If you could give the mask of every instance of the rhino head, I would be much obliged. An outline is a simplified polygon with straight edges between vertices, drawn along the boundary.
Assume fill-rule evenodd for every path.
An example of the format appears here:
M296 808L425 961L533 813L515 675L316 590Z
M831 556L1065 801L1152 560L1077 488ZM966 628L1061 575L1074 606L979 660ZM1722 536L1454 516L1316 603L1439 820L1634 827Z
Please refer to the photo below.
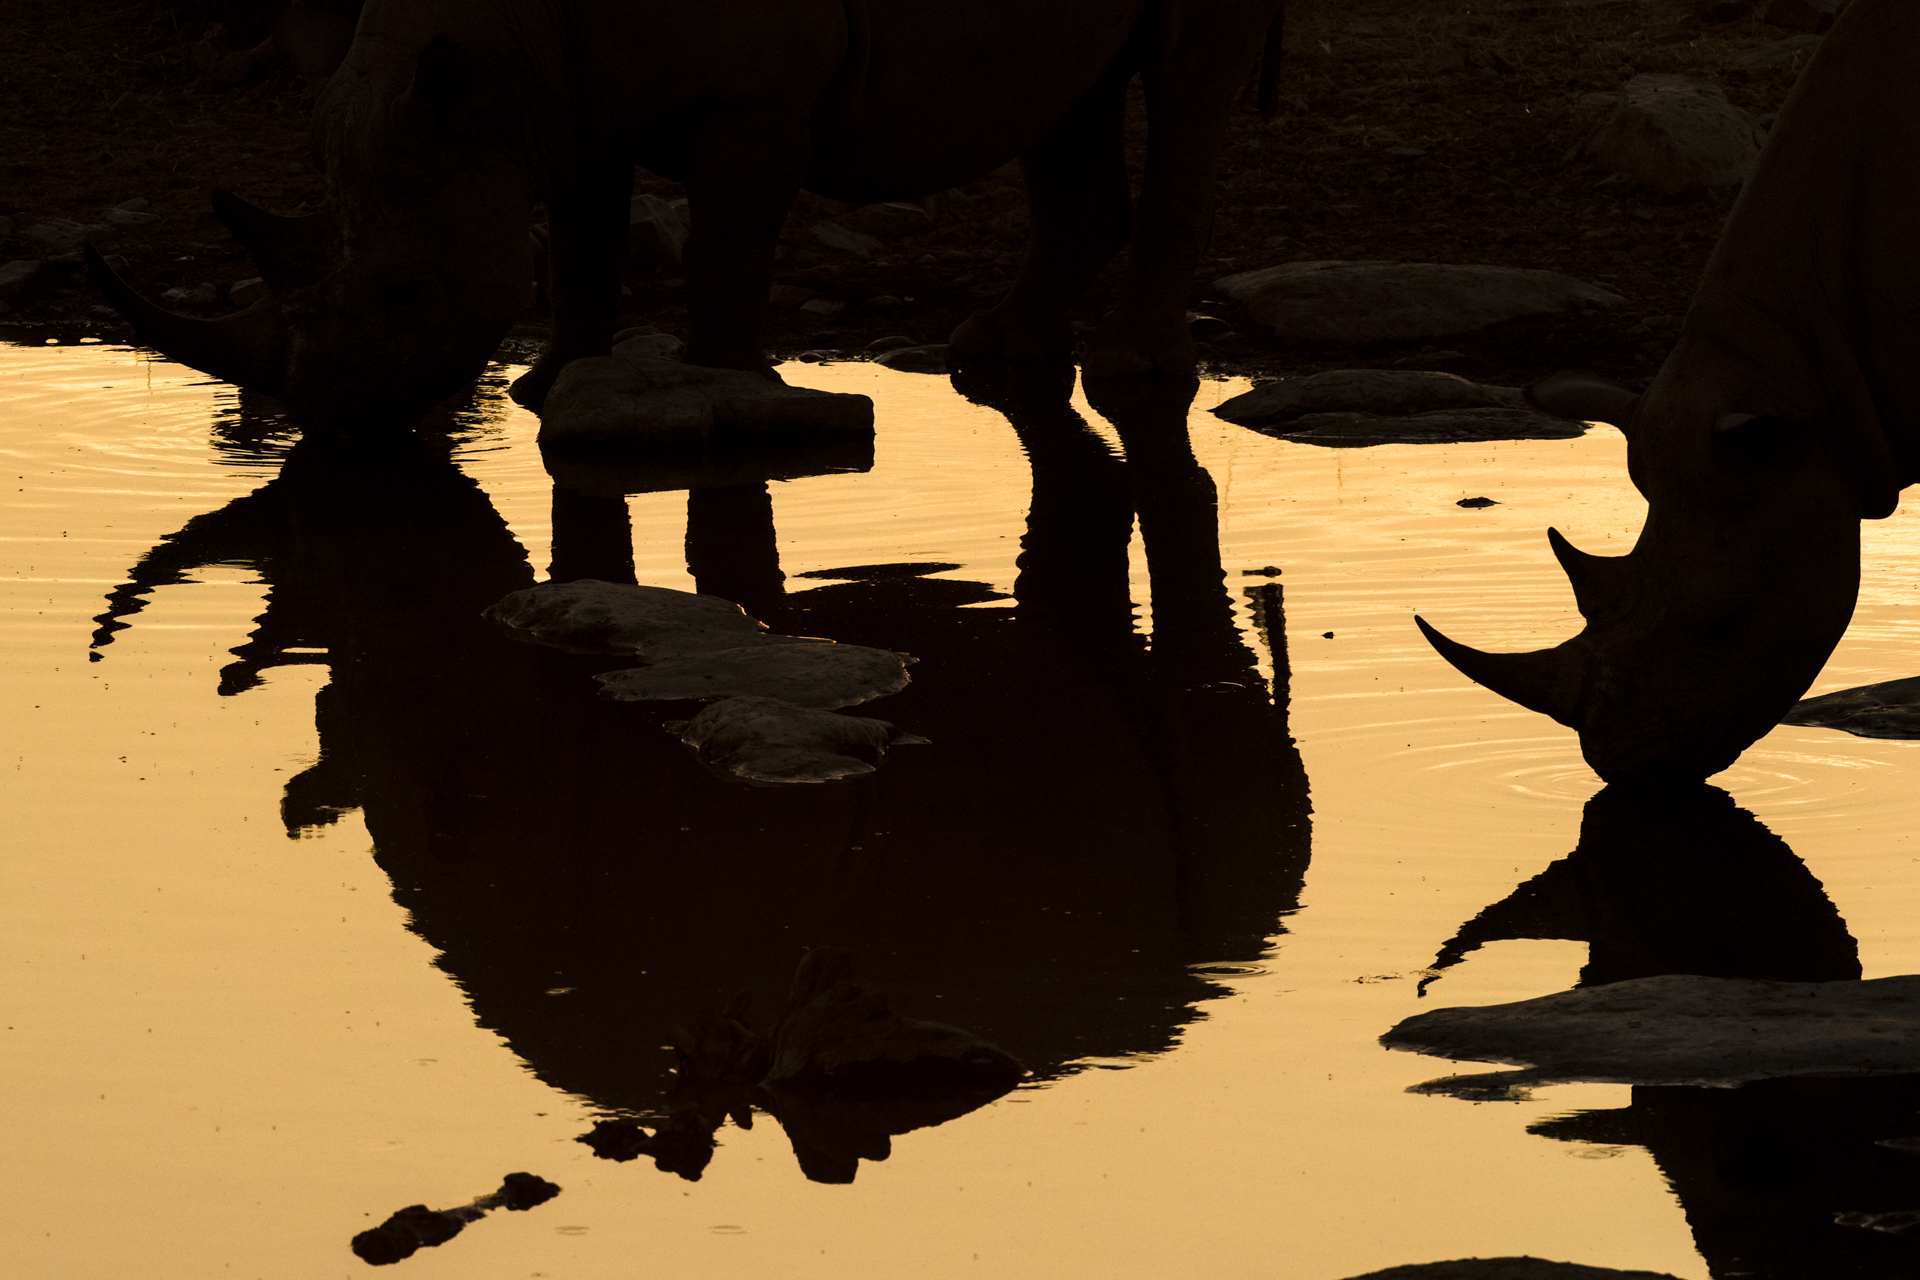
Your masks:
M312 424L340 428L371 423L410 426L430 407L471 383L530 297L533 273L528 233L532 196L521 166L501 162L498 78L491 61L448 40L428 39L415 58L381 59L363 38L330 80L315 120L315 150L328 178L321 210L307 217L276 217L223 190L212 193L215 213L252 256L271 294L244 310L209 322L172 313L141 297L90 249L87 262L97 284L146 345L212 376L279 397Z
M1537 384L1529 394L1545 409L1564 416L1614 422L1629 436L1629 472L1650 505L1642 533L1629 555L1607 558L1583 553L1553 529L1548 540L1570 579L1586 628L1550 650L1488 654L1449 639L1422 619L1419 626L1445 659L1487 688L1579 731L1584 758L1608 782L1702 779L1727 767L1805 692L1850 621L1858 588L1859 526L1865 500L1852 479L1858 472L1835 446L1848 437L1801 413L1779 411L1738 377L1740 363L1703 349L1712 343L1685 337L1659 377L1641 397L1591 378L1562 376Z

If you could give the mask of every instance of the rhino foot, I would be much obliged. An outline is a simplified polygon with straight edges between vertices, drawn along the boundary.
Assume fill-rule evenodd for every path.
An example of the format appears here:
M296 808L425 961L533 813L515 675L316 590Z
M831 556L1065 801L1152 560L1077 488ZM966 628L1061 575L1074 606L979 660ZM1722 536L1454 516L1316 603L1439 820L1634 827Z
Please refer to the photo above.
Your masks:
M1081 361L1083 376L1098 378L1130 378L1156 376L1190 377L1195 370L1197 354L1192 337L1183 323L1155 323L1118 315L1109 318L1094 334Z
M1065 355L1073 349L1073 331L1065 314L1042 316L1004 304L997 307L973 314L954 331L949 341L953 351L967 357L1032 360Z

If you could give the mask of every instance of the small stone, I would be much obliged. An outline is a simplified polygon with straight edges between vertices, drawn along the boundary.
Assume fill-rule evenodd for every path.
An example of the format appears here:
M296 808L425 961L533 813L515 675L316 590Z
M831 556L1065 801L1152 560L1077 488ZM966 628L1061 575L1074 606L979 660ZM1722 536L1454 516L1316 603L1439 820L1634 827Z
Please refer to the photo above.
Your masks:
M271 291L262 278L255 277L235 281L229 286L228 293L230 301L237 307L248 307L270 296Z
M880 295L869 299L866 304L869 309L883 313L889 313L899 309L903 304L902 298L892 295Z
M765 625L745 613L738 605L722 598L665 588L582 579L561 583L546 583L506 595L481 615L517 639L574 653L661 656L709 647L734 647L765 635Z
M843 300L815 297L800 304L799 310L824 317L836 316L846 309L847 303Z
M775 284L769 288L769 302L772 306L790 309L797 308L814 297L816 291L799 285Z
M121 210L132 211L143 211L150 207L151 201L144 197L133 197L118 203L114 207Z
M1494 505L1499 505L1498 501L1483 496L1459 500L1454 504L1463 508L1482 508Z
M863 350L866 354L876 355L886 352L914 346L915 340L905 335L891 335L876 339L868 344Z
M217 287L210 282L203 282L194 285L174 287L161 292L158 296L159 302L171 306L184 306L203 307L213 305L217 298Z
M867 258L873 257L883 247L881 241L873 236L833 222L823 222L814 225L809 231L815 239L829 248Z
M1197 341L1218 341L1233 335L1235 331L1229 322L1212 316L1189 313L1187 318L1189 333Z
M37 253L44 258L75 251L84 243L98 244L112 235L112 229L104 224L78 222L66 219L57 219L32 226L25 231L25 237Z
M153 225L161 221L159 216L151 213L114 208L103 211L104 220L111 225L125 227L137 227Z
M796 358L803 363L823 363L841 360L845 357L842 352L832 349L812 349L802 353Z

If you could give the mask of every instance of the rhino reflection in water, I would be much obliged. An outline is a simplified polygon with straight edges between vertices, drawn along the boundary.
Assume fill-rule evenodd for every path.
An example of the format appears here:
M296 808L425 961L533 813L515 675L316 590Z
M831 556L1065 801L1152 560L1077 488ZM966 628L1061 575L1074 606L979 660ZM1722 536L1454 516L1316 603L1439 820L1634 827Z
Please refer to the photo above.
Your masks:
M1552 378L1533 391L1549 412L1617 423L1629 438L1629 472L1650 506L1640 539L1627 557L1595 558L1553 536L1587 627L1553 649L1521 654L1480 653L1425 628L1444 657L1486 687L1578 730L1586 759L1608 782L1659 776L1698 780L1724 768L1779 720L1812 682L1850 621L1859 583L1859 520L1889 516L1903 487L1920 477L1920 333L1912 308L1920 283L1920 247L1911 215L1920 188L1920 85L1911 70L1920 42L1920 7L1903 0L1852 0L1803 73L1725 227L1675 349L1654 381L1638 398L1590 379Z
M618 295L634 164L686 183L694 231L686 250L690 363L765 370L757 341L780 224L800 187L857 203L920 197L975 180L1018 156L1024 160L1035 229L1028 261L1005 302L966 321L953 341L969 353L1030 357L1068 351L1072 301L1110 257L1130 246L1130 277L1118 307L1093 340L1090 361L1106 373L1190 372L1195 358L1184 309L1228 112L1265 48L1262 108L1274 106L1280 0L892 0L669 4L577 0L459 4L371 0L318 106L314 144L329 183L320 213L280 219L218 192L214 208L252 254L273 296L218 322L191 321L144 302L91 253L93 276L145 341L185 364L282 398L317 422L352 429L373 418L405 424L473 380L530 296L529 220L537 202L549 218L554 344L514 394L536 410L566 362L607 353ZM1143 78L1151 129L1137 218L1131 209L1123 133L1127 84Z
M918 654L924 677L875 707L934 741L844 786L749 790L712 776L659 726L685 712L598 701L587 674L624 662L514 644L479 617L486 605L532 582L532 569L483 494L425 437L351 449L316 438L296 445L271 483L168 538L115 594L104 634L138 607L141 593L207 561L250 563L271 583L270 602L229 693L289 648L326 648L333 679L316 700L322 759L287 786L290 833L360 808L398 900L489 1026L548 1084L670 1135L660 1163L697 1177L731 1095L676 1096L672 1029L725 1036L723 1013L739 991L759 993L742 1024L762 1032L805 949L845 945L900 1012L961 1027L1018 1058L1039 1078L1170 1050L1199 1002L1219 992L1204 966L1253 961L1296 900L1309 848L1305 777L1288 735L1278 587L1260 587L1281 681L1271 697L1236 629L1221 572L1212 484L1185 447L1183 394L1103 406L1136 456L1125 464L1067 405L1070 367L966 388L1007 414L1034 464L1034 490L1013 601L930 563L848 566L802 593L783 593L764 487L703 491L689 500L688 553L701 589L737 598L773 626ZM803 1111L778 1104L810 1173L842 1179L928 1115L814 1096ZM624 505L557 494L555 563L583 576L618 577L625 548ZM1133 629L1126 552L1137 510L1152 568L1156 626L1151 652Z
M1589 800L1576 850L1467 923L1442 950L1436 965L1444 971L1484 944L1511 938L1574 939L1590 944L1583 987L1672 973L1799 982L1847 981L1862 976L1856 944L1818 880L1781 839L1715 787L1690 785L1658 788L1610 787ZM1530 1132L1564 1141L1646 1147L1673 1188L1713 1275L1775 1280L1904 1280L1914 1274L1914 1242L1835 1224L1834 1214L1920 1209L1920 1158L1875 1143L1920 1133L1920 1077L1873 1078L1802 1077L1759 1081L1731 1088L1634 1085L1628 1108L1581 1112L1537 1123ZM1498 1098L1496 1091L1476 1092L1472 1082L1516 1075L1499 1071L1490 1077L1463 1076L1421 1087L1429 1091Z

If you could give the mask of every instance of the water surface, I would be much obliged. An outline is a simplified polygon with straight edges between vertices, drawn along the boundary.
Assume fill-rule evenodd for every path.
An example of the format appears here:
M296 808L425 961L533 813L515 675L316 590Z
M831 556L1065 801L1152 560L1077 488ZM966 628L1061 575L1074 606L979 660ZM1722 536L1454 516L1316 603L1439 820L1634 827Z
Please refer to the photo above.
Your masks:
M1598 553L1625 551L1644 515L1611 428L1571 441L1328 449L1264 438L1204 412L1245 384L1204 382L1194 403L1090 407L1078 389L969 385L862 364L787 366L791 382L873 396L879 421L872 467L720 489L556 498L527 416L492 378L444 434L379 456L300 446L270 405L134 351L95 345L0 348L1 443L17 490L6 510L6 869L7 1275L332 1277L364 1272L347 1240L406 1204L460 1205L525 1169L565 1189L545 1206L491 1216L399 1265L417 1277L615 1276L642 1268L712 1276L1339 1277L1440 1258L1521 1254L1699 1278L1758 1247L1765 1200L1708 1203L1685 1175L1695 1128L1606 1121L1651 1105L1622 1086L1562 1086L1501 1103L1406 1092L1452 1067L1378 1047L1381 1031L1428 1006L1514 1000L1572 986L1588 945L1511 930L1416 989L1461 926L1575 849L1594 779L1571 733L1471 686L1425 647L1412 612L1484 648L1539 648L1579 627L1543 536L1549 524ZM910 690L860 709L927 737L860 786L747 791L708 775L659 726L680 711L597 703L589 673L621 664L516 646L476 619L486 602L546 577L558 557L562 576L612 576L736 597L779 629L916 653ZM1030 1082L970 1114L885 1141L831 1117L725 1123L697 1181L576 1143L598 1118L665 1114L674 1027L749 989L766 1022L805 946L847 945L903 1012L971 1027L1028 1063ZM1866 977L1920 970L1920 881L1908 818L1917 747L1783 727L1716 781L1797 855L1851 933ZM1905 511L1869 527L1861 609L1815 691L1913 674L1920 529Z

